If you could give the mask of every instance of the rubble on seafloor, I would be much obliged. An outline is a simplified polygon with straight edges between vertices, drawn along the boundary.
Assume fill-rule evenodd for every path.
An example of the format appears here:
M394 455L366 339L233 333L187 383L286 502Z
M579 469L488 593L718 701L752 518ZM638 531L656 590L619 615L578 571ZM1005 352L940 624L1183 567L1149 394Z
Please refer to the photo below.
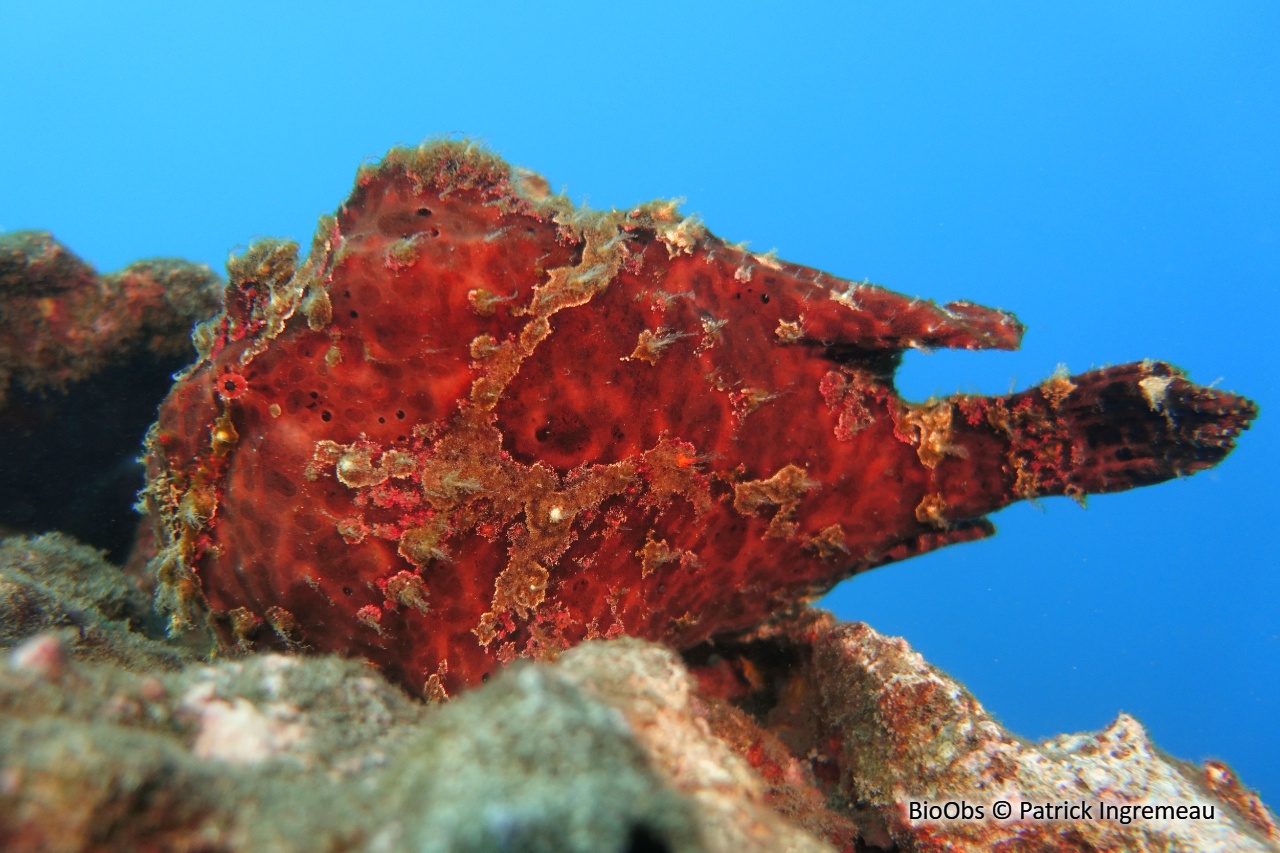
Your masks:
M342 659L269 653L207 662L155 635L150 614L118 569L62 535L0 541L0 640L8 650L0 669L0 848L10 851L619 851L1032 851L1280 851L1280 834L1269 811L1220 763L1196 766L1161 755L1135 720L1123 715L1103 732L1029 744L1004 730L963 687L929 665L903 641L811 610L728 645L695 649L685 655L634 638L588 642L545 662L518 662L480 687L441 705L411 698L367 665ZM909 802L983 804L1077 800L1117 806L1151 803L1212 809L1212 818L1193 820L912 820Z

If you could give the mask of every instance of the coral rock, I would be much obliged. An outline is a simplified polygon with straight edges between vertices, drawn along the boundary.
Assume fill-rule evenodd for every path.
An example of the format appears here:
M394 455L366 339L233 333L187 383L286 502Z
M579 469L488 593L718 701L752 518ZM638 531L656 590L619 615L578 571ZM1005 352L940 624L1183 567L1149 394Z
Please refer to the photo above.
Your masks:
M143 480L137 448L175 371L190 363L194 354L190 340L191 325L214 314L223 283L207 266L169 259L142 260L114 273L100 275L45 232L0 233L0 438L5 454L4 477L0 479L0 529L39 533L55 528L110 551L114 560L125 558L138 521L131 507Z
M174 386L149 437L149 502L159 527L161 596L177 627L211 615L225 648L294 648L362 655L413 690L452 694L518 656L551 654L586 639L626 633L685 649L712 636L747 629L863 570L993 532L985 515L1021 498L1121 490L1203 470L1221 460L1256 412L1247 399L1192 384L1168 364L1145 362L1064 377L1006 397L960 396L913 405L896 395L891 377L904 347L1015 348L1023 328L1007 313L963 302L938 305L726 245L664 201L610 213L576 209L537 178L460 142L394 152L359 174L351 199L321 225L304 264L291 243L260 242L230 262L224 313L196 330L200 361Z
M173 259L139 261L122 270L102 276L45 232L22 231L0 234L0 388L0 409L13 383L28 391L64 390L69 384L84 380L110 363L118 363L136 347L161 357L187 354L190 325L213 314L222 281L206 266Z
M838 849L772 811L765 786L749 764L710 732L687 673L673 652L634 641L583 645L553 666L521 665L444 707L427 706L350 660L265 654L150 677L71 660L66 679L55 685L0 667L0 842L5 851L315 851L596 853L652 850L676 853L833 853Z
M581 644L550 664L520 663L443 707L416 701L360 664L331 657L266 654L146 675L70 656L59 679L36 677L26 668L0 667L0 846L7 851L278 850L475 851L679 851L683 853L851 853L858 850L1280 851L1273 815L1217 761L1198 767L1161 756L1135 721L1123 715L1105 731L1028 744L1002 729L962 687L927 664L902 641L811 612L743 642L722 646L688 668L670 649L630 639ZM1082 801L1094 802L1094 817L1071 820L992 820L990 805ZM1211 820L1098 819L1101 804L1213 808ZM985 815L956 821L911 819L910 802L983 805ZM741 688L732 704L721 695L735 680Z
M163 641L163 624L152 611L150 597L140 592L118 568L107 563L100 553L60 534L48 534L37 537L12 537L0 540L0 648L24 649L28 660L36 664L62 647L74 657L115 663L133 669L172 669L182 661L181 648Z
M903 639L883 636L864 624L836 624L829 615L811 611L789 623L775 625L738 649L720 649L714 661L694 667L705 690L755 707L756 738L773 737L785 743L793 755L806 756L831 803L847 803L867 843L914 851L1060 850L1083 851L1280 851L1280 831L1267 807L1219 761L1198 767L1160 754L1139 722L1124 713L1102 732L1062 736L1040 743L1029 743L1002 728L964 687L927 663ZM743 671L756 673L754 686L740 677ZM1008 804L1009 814L995 813L998 803ZM944 812L925 814L926 805ZM741 744L741 734L726 737Z

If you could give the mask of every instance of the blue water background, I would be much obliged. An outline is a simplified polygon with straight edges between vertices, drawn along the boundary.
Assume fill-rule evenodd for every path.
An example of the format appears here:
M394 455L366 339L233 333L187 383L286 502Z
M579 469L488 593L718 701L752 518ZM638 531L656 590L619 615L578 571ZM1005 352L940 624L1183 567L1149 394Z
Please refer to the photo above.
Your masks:
M177 255L221 267L229 250L264 234L308 241L317 216L340 203L361 160L438 133L470 134L595 206L625 206L654 197L684 196L717 234L844 276L943 301L961 298L1014 310L1029 328L1021 353L908 354L899 385L911 399L958 390L1001 393L1039 381L1062 363L1074 370L1156 356L1260 401L1264 415L1222 467L1187 480L1089 501L1087 512L1062 499L1000 512L997 537L888 567L843 584L825 602L839 614L905 637L932 662L959 678L1012 730L1033 738L1103 727L1121 710L1137 715L1164 749L1185 759L1224 758L1273 804L1280 803L1280 549L1277 545L1280 418L1276 324L1280 309L1280 7L1272 3L593 3L219 4L6 2L0 34L0 228L46 227L103 270L149 255Z

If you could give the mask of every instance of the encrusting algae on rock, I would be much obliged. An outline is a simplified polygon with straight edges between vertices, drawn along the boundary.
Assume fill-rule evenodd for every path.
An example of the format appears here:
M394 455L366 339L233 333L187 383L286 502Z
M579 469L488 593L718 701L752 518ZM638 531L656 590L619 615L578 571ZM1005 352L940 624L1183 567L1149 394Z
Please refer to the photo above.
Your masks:
M147 502L157 527L160 597L176 628L212 620L223 649L278 648L361 656L412 691L441 698L478 682L517 656L550 657L585 640L629 634L680 649L754 627L817 597L850 574L993 533L985 515L1020 499L1122 490L1204 470L1222 459L1257 412L1252 402L1192 383L1167 363L1145 362L1096 370L1001 397L962 395L913 405L896 394L892 376L904 348L1016 348L1023 329L1010 314L964 302L942 306L749 252L721 241L666 201L608 213L576 208L540 179L462 141L392 151L380 164L360 170L352 196L319 229L305 262L291 243L261 241L229 262L224 311L196 331L199 360L176 383L149 435Z

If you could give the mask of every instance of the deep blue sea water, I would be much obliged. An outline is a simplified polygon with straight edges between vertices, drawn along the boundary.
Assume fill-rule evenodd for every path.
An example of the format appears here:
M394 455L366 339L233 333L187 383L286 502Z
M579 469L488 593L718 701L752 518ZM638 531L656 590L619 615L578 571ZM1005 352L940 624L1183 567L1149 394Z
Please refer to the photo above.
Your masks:
M1026 387L1051 373L1156 356L1259 401L1263 415L1223 466L1187 480L1090 500L1086 511L1061 498L1000 512L998 537L894 565L843 583L824 602L839 614L905 637L931 661L960 679L1012 730L1032 738L1103 727L1121 710L1137 715L1165 750L1185 759L1224 758L1274 806L1280 803L1280 400L1276 326L1280 306L1280 6L1265 2L885 3L691 3L439 4L113 3L6 3L0 29L0 229L47 228L104 271L144 256L176 255L221 267L229 250L265 235L309 240L317 217L344 199L359 161L442 132L471 135L598 208L679 195L721 236L844 276L943 301L961 298L1014 310L1029 328L1020 353L909 353L898 383L908 397Z

